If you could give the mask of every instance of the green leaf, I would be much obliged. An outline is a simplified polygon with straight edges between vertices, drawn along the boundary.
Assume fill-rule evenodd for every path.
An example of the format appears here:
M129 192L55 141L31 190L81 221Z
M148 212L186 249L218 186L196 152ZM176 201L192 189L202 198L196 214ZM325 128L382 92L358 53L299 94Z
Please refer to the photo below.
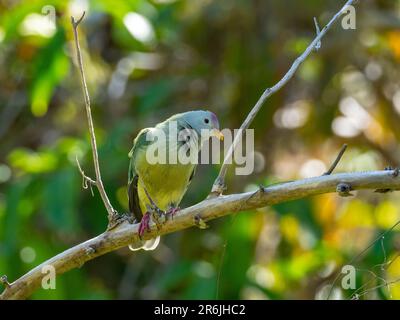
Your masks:
M34 64L33 80L31 90L31 110L34 115L39 117L45 115L48 109L48 105L55 88L67 74L69 66L69 61L66 55L64 54L63 49L65 42L65 35L64 30L60 28L45 47L37 53L37 58Z
M12 167L19 169L27 173L42 173L52 171L57 167L58 161L56 155L52 153L47 151L39 152L34 152L27 149L19 148L12 151L9 156L8 159Z

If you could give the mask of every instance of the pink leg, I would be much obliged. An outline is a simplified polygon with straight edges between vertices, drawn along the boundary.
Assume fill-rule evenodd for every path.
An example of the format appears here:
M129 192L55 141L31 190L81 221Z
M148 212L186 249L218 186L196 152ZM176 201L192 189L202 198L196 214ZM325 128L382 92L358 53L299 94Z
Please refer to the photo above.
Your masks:
M149 226L150 218L150 213L148 212L146 212L143 216L141 221L140 222L138 233L139 233L139 237L142 237L145 231L148 230L149 232L150 228Z

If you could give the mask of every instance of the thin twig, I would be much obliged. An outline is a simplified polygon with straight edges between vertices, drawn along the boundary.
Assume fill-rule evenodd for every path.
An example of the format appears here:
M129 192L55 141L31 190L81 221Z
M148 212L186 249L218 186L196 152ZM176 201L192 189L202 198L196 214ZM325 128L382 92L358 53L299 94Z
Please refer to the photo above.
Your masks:
M379 267L380 267L382 271L384 271L388 269L400 256L400 252L398 252L392 259L384 263L378 264L373 267L373 269Z
M369 284L375 280L379 281L377 282L381 281L386 285L389 295L390 293L390 289L388 285L386 284L388 283L385 278L379 276L374 272L368 269L364 269L356 268L355 270L358 272L362 272L370 274L372 277L369 279L362 285L353 292L348 298L352 300L356 297L360 296L359 292L365 292L361 290L365 289L364 288L368 287Z
M315 16L314 18L314 22L316 30L316 35L318 36L320 32L320 29L317 18ZM321 48L322 44L321 40L320 40L316 43L315 47L315 51L317 51Z
M229 162L244 130L248 128L254 119L264 103L270 96L279 90L292 78L299 67L312 52L313 52L327 32L336 21L347 9L349 5L353 4L354 0L348 0L344 6L337 12L322 30L318 33L314 39L306 49L294 62L288 71L279 82L272 87L266 89L248 115L242 124L235 137L232 144L229 149L220 170L219 174L214 183L211 190L210 197L222 194L225 188L225 178L230 161Z
M347 148L347 144L344 144L338 154L334 161L331 165L329 169L322 175L330 175L334 170L340 161L343 155Z
M96 185L96 181L92 179L86 175L81 167L79 162L78 157L76 157L76 161L78 169L82 177L82 185L83 189L88 189L89 187L92 195L92 196L94 195L92 187L94 185Z
M359 253L347 262L346 265L352 265L356 262L369 250L379 241L387 235L391 233L396 227L400 225L400 220L393 225L388 229L386 230L378 237ZM341 275L342 275L340 271L338 271L330 287L330 289L328 293L327 300L329 300L335 286ZM394 170L391 170L393 176L393 174ZM332 176L334 175L329 175Z
M384 188L400 190L400 176L393 176L394 171L382 170L383 171L362 172L333 174L289 182L263 188L263 192L258 192L256 196L251 192L217 197L203 201L191 207L182 210L177 213L173 220L167 220L162 229L158 230L155 223L150 222L150 231L145 233L140 240L138 233L138 224L123 223L113 230L105 232L96 237L71 248L44 262L15 281L0 294L0 299L22 299L27 297L40 286L42 279L46 274L41 273L43 266L52 265L55 269L57 274L61 274L75 268L80 267L86 262L111 251L137 243L142 240L148 240L158 236L179 231L196 225L194 217L199 216L206 222L217 218L236 213L241 210L250 211L254 209L311 196L327 193L336 192L336 188L339 183L346 183L351 184L353 190ZM368 248L361 252L357 257L365 253ZM396 227L393 226L388 232Z
M386 282L383 284L378 285L374 287L368 289L364 291L359 294L357 294L357 298L358 298L367 294L368 293L378 289L385 286L388 288L393 285L399 282L400 282L400 278L397 279L389 282Z
M84 11L82 15L76 22L74 17L71 17L71 22L73 29L76 51L77 58L78 68L80 72L81 80L82 87L84 96L87 118L91 140L91 144L95 171L96 179L95 181L90 179L96 186L101 196L103 202L107 210L108 214L109 225L114 218L117 213L113 208L110 202L106 192L104 188L101 176L96 140L93 122L91 112L91 108L90 99L85 76L81 51L79 42L78 31L78 26L82 21L85 15ZM81 173L84 172L80 168ZM82 176L86 177L85 175Z

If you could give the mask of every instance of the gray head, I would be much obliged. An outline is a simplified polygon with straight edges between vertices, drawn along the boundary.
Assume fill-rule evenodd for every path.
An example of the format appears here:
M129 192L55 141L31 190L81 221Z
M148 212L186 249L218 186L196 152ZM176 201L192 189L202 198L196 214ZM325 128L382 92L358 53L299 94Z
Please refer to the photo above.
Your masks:
M196 131L199 136L202 132L203 129L209 132L208 137L202 137L207 139L211 136L214 136L221 140L223 139L223 135L220 131L218 118L213 112L207 111L200 110L196 111L191 111L175 115L168 120L174 120L182 122L187 124L188 126Z

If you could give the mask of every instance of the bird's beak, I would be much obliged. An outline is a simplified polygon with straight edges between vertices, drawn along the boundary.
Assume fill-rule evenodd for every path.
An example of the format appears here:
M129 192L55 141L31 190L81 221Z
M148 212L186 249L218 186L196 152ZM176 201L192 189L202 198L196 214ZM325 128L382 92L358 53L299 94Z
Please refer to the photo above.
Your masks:
M213 129L211 133L211 135L216 137L217 138L222 141L224 140L224 136L221 131L217 129Z

